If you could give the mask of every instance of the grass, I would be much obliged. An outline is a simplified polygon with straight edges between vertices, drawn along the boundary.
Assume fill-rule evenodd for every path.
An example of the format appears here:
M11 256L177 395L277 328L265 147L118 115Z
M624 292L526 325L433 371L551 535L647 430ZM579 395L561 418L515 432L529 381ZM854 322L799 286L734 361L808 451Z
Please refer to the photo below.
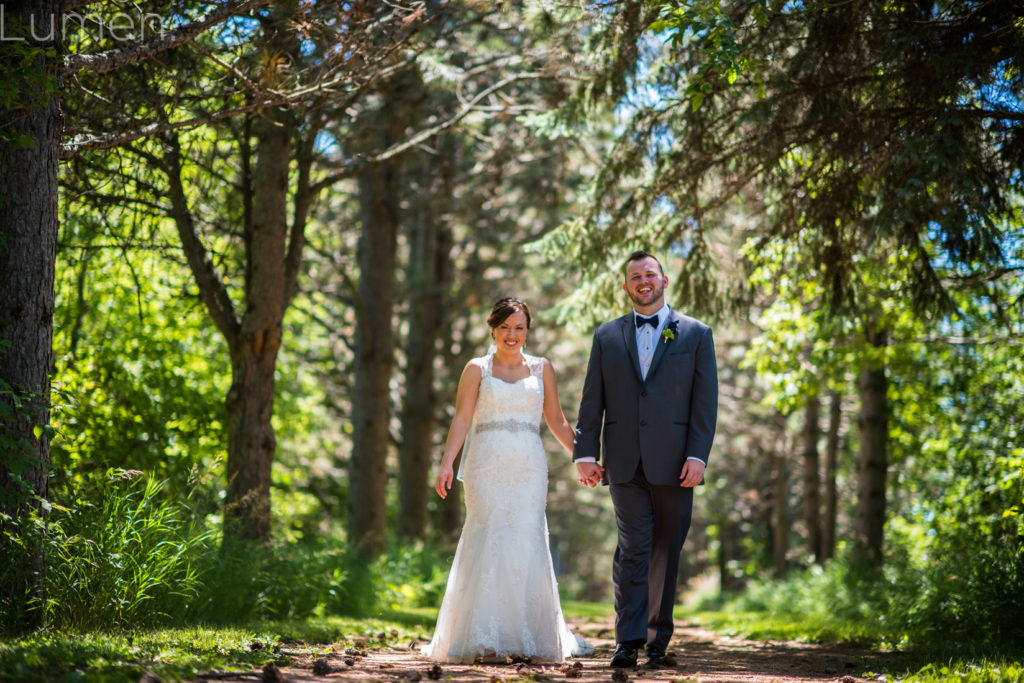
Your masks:
M694 621L709 629L726 635L753 640L790 641L839 643L861 648L889 650L899 653L890 666L893 673L877 674L865 673L866 678L903 683L1021 683L1024 679L1024 659L1020 650L1007 645L989 647L974 645L967 646L956 643L936 643L912 651L902 652L888 644L863 624L836 617L830 619L815 615L784 614L761 611L745 611L724 609L719 611L682 611L677 617Z
M836 617L826 618L816 615L787 614L783 615L757 611L696 611L682 615L712 630L729 635L757 640L798 641L817 643L839 643L868 648L878 647L884 645L875 634L862 623Z
M71 633L41 632L22 639L0 639L0 679L17 683L35 681L50 682L115 683L137 681L149 671L168 681L191 679L204 672L257 672L269 662L286 665L293 656L313 654L331 649L410 641L430 635L437 609L409 607L382 611L374 618L321 617L278 621L262 621L240 626L218 627L201 626L127 631ZM904 683L1018 683L1024 680L1024 665L1019 651L976 648L970 652L947 643L933 649L902 653L885 674L870 674L869 678ZM753 611L678 611L678 621L691 620L720 633L756 640L834 642L869 648L878 641L865 628L843 620ZM566 617L599 620L612 618L611 605L563 600L562 605Z
M572 618L598 620L602 620L606 619L610 621L614 618L614 610L612 604L600 602L587 602L568 600L561 600L561 606L563 611L563 615L568 618Z
M360 643L367 645L380 644L382 640L411 640L423 631L389 619L362 619L326 617L282 622L267 621L240 627L209 627L201 626L116 632L60 633L37 633L25 638L0 640L0 679L13 682L91 682L114 683L137 681L149 671L166 680L193 679L199 672L218 671L254 672L270 662L286 665L296 648L314 650L332 646L342 648Z

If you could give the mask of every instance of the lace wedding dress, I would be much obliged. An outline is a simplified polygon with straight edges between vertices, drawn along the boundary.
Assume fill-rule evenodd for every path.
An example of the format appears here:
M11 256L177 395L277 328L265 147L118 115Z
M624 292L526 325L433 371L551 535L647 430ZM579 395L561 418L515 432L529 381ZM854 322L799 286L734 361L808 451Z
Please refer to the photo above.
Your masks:
M570 631L563 618L550 554L545 509L547 490L547 463L539 432L543 403L543 359L525 355L531 375L511 384L491 375L492 354L473 360L482 372L473 428L464 448L459 476L464 482L466 517L450 573L432 641L422 651L428 658L442 662L469 662L514 656L530 657L533 661L558 662L571 655L592 653L592 648Z

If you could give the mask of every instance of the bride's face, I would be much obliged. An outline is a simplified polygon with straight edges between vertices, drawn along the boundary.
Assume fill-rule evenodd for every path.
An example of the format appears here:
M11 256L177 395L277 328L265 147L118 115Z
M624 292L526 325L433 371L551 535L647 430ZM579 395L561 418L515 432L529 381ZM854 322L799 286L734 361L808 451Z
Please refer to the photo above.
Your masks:
M511 351L519 351L525 343L528 331L525 313L517 310L492 330L496 348Z

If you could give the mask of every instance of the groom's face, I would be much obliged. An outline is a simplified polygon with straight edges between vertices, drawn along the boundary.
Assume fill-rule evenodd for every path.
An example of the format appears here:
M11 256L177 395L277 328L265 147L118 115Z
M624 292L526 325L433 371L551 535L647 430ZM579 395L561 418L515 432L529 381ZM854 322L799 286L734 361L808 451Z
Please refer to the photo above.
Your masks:
M656 260L649 257L629 262L626 268L626 281L622 286L638 310L650 308L656 310L664 304L664 289L668 282L668 278L663 274L661 268Z

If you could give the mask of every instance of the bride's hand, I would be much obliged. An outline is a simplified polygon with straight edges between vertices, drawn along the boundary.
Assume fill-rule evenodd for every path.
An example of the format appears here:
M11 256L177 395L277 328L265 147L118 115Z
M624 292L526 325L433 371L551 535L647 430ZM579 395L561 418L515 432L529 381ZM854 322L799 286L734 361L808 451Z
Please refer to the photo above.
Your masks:
M579 483L590 488L594 488L601 482L604 470L601 466L594 462L576 462L575 464L579 479Z
M442 466L441 470L436 479L435 484L435 490L442 499L445 499L452 485L454 477L453 470L449 464L445 466Z

